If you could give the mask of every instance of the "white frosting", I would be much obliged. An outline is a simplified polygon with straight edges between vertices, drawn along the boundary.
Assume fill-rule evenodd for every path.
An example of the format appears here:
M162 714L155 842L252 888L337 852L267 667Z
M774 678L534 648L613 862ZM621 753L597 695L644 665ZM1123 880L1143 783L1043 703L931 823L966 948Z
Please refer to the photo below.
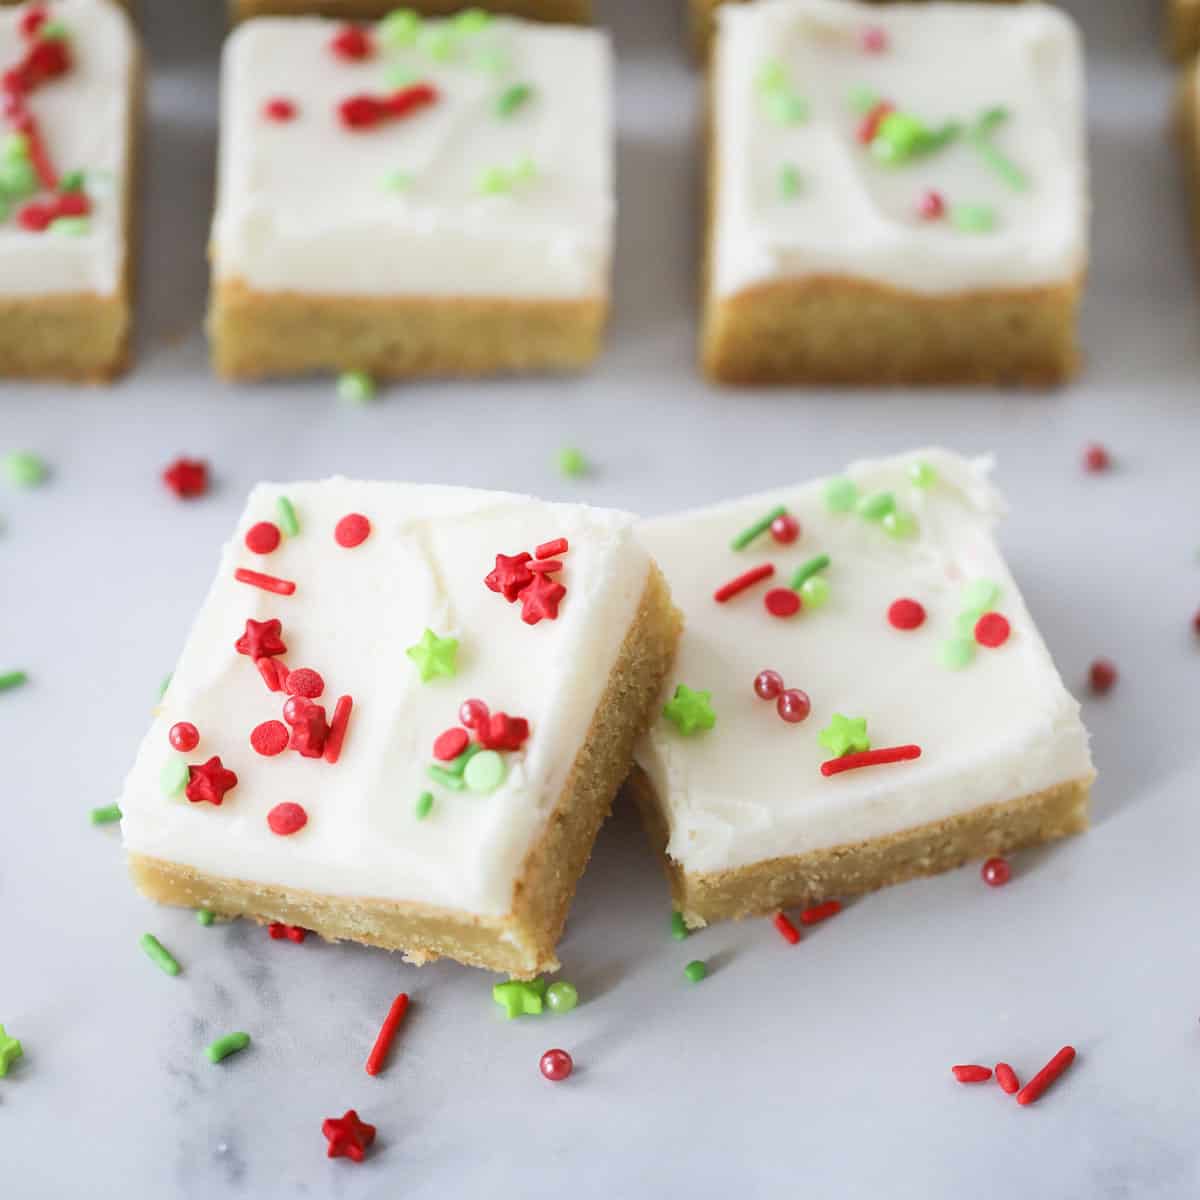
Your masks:
M1079 36L1069 16L1049 5L962 4L864 5L842 0L763 0L720 9L713 82L717 158L713 289L721 297L781 277L846 276L924 293L1027 287L1069 281L1086 267L1088 211L1085 155L1083 70ZM951 120L972 123L986 110L1003 106L1010 115L992 134L992 141L1027 177L1023 191L1006 184L965 138L900 165L884 165L855 137L861 118L849 101L855 88L864 88L934 129ZM981 204L993 210L996 220L991 232L964 232L951 219L923 220L917 211L927 189L939 191L948 206ZM807 120L779 124L768 113L759 78L769 63L780 63L792 93L808 106ZM864 29L881 30L888 44L882 53L866 53L859 42ZM780 173L795 167L799 183L792 197L780 191Z
M638 759L656 787L671 829L668 851L688 872L709 872L876 838L1092 774L1087 735L990 532L1002 506L981 465L939 449L887 460L857 463L846 472L864 494L887 489L920 521L919 537L896 542L877 524L825 507L824 480L640 525L639 535L665 571L687 624L664 700L679 683L712 693L716 727L686 738L661 717L639 746ZM939 665L938 645L954 633L964 583L981 578L1000 584L996 608L1012 622L1010 640L998 649L978 648L974 660L960 671ZM865 718L873 748L916 743L924 753L913 762L870 767L825 778L818 767L833 755L817 739L834 713ZM830 555L828 604L783 621L766 613L762 598L769 586L785 586L797 566L821 552ZM805 722L787 725L753 690L753 679L765 667L779 671L786 685L807 691L813 709ZM789 547L764 535L740 553L728 548L734 535L779 504L799 519L803 535ZM764 560L776 565L776 577L722 605L713 601L714 588ZM928 614L923 627L898 632L887 622L887 609L900 596L919 600ZM926 492L910 484L906 468L917 459L933 465L940 481Z
M70 72L37 88L27 101L52 161L60 174L83 169L92 206L89 231L80 236L26 231L16 221L17 204L0 227L0 294L29 296L63 293L115 294L121 285L126 254L125 225L130 149L128 145L137 48L128 14L107 0L51 0L47 5L52 20L61 21L70 32L72 64ZM27 6L0 9L0 71L23 59L27 46L18 28Z
M312 18L250 20L229 36L224 55L219 193L212 248L217 279L239 279L259 290L297 290L329 294L444 295L588 299L607 295L614 213L609 42L597 31L500 18L461 40L447 62L436 61L418 48L388 49L380 37L373 58L352 64L340 59L328 48L337 24ZM439 89L437 102L406 118L354 133L341 126L335 109L341 100L358 93L389 95L388 72L400 66ZM528 159L538 174L503 195L482 195L479 177L491 167L513 168ZM532 87L532 98L506 119L494 111L498 96L515 83ZM277 124L262 118L263 104L272 97L291 97L299 107L295 120ZM404 191L389 190L385 180L399 170L412 179ZM492 54L507 65L499 73L476 64ZM449 21L425 21L426 29L451 28Z
M626 514L496 493L444 487L334 480L255 488L120 799L126 848L224 876L337 895L411 901L498 917L509 912L513 886L526 854L540 836L581 746L645 587L650 562ZM310 667L323 674L328 715L342 693L355 701L340 762L333 765L289 750L272 759L255 753L247 738L256 724L280 718L285 696L268 691L250 658L233 649L247 618L282 620L288 667ZM427 778L435 736L457 723L459 705L477 697L496 710L529 719L531 733L522 751L507 756L508 779L492 794L450 791ZM497 552L516 554L560 535L571 543L560 578L568 590L557 619L526 626L519 608L484 586ZM217 754L239 779L220 807L163 795L158 777L174 756L167 733L177 720L195 723L202 739L185 761L197 765ZM423 683L405 652L427 629L460 638L457 676ZM278 495L291 497L302 531L265 558L245 549L243 535L256 521L275 521ZM277 836L266 825L268 810L284 800L304 805L309 824L293 836ZM351 511L369 516L373 532L361 546L346 550L333 541L336 522ZM276 596L233 580L241 566L297 582L293 597ZM437 796L429 817L417 819L415 803L425 789Z

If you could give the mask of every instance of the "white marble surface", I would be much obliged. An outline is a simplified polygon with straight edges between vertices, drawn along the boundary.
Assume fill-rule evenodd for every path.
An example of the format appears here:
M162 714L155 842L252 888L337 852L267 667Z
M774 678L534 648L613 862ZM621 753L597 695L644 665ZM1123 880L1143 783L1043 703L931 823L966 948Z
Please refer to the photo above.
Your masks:
M620 47L622 211L615 336L599 371L583 380L399 387L368 411L340 410L327 383L229 389L209 379L199 327L213 151L218 2L150 3L153 62L140 364L112 391L0 387L0 449L31 447L54 464L54 478L39 492L0 491L0 665L28 668L32 685L0 696L0 1020L25 1043L26 1057L0 1084L0 1194L20 1200L82 1196L152 1198L618 1196L1053 1197L1057 1200L1175 1200L1200 1193L1200 969L1195 950L1199 648L1189 622L1200 601L1196 469L1200 335L1179 173L1163 132L1171 79L1157 54L1158 0L1074 0L1089 33L1097 245L1085 323L1089 367L1080 383L1058 395L717 393L693 372L694 262L699 187L697 85L676 50L676 4L610 0ZM999 453L999 480L1016 504L1001 541L1070 683L1096 654L1112 654L1125 674L1108 700L1085 702L1100 772L1092 834L1018 859L1014 883L994 892L970 869L871 896L790 949L765 921L715 928L678 945L667 936L667 892L631 814L622 811L600 837L561 954L585 1001L572 1015L507 1023L491 1007L489 976L447 964L416 970L379 951L273 941L248 924L202 929L187 912L159 910L136 897L124 876L115 829L92 829L86 811L113 798L243 498L255 479L335 472L512 487L665 513L931 440ZM1081 1051L1071 1075L1036 1108L1021 1110L994 1088L962 1089L947 1074L952 1062L1007 1058L1026 1076L1068 1040ZM381 1131L372 1159L360 1166L325 1160L320 1120L353 1105ZM208 499L182 506L159 486L158 470L179 451L211 458L218 482ZM390 1070L370 1080L361 1065L392 994L404 988L415 1000ZM600 469L584 484L559 480L549 459L568 440L583 446ZM254 1034L252 1049L216 1068L199 1056L210 1037L236 1027ZM1082 444L1093 437L1110 442L1120 469L1099 479L1077 469ZM556 1044L575 1054L576 1076L556 1087L539 1078L537 1056ZM185 964L178 980L159 974L136 945L151 929ZM690 957L708 958L714 974L695 987L680 972Z

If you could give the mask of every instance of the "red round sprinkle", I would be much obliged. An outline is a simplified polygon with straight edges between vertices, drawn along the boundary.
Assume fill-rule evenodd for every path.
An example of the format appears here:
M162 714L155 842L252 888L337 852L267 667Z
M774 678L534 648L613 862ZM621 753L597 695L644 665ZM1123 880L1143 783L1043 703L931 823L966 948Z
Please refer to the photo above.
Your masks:
M336 32L330 43L331 50L339 57L350 60L361 60L370 56L372 49L370 38L362 28L351 25L344 25Z
M912 630L921 626L926 618L926 612L923 606L917 601L907 598L901 598L893 602L889 607L887 614L888 621L895 628L901 630Z
M468 699L460 705L459 716L460 723L469 729L476 729L489 718L489 706L480 699Z
M257 725L250 735L250 742L253 749L261 755L271 757L280 754L287 748L290 738L288 728L281 721L272 720Z
M263 107L263 115L269 120L277 122L286 122L292 120L296 114L296 106L292 100L282 97L274 97L266 101Z
M305 711L309 707L310 701L305 696L293 695L283 704L283 718L290 725L295 725L301 720Z
M186 753L196 748L199 743L200 737L199 732L195 725L189 722L180 722L173 725L169 731L169 742L174 749L182 753Z
M776 704L778 715L787 723L798 723L804 721L808 716L811 710L811 703L807 694L799 689L787 689L781 693L777 699Z
M48 205L35 202L24 205L19 211L17 215L18 224L28 232L42 232L47 229L54 215L52 208Z
M784 689L784 680L778 672L770 669L765 669L756 676L754 682L754 691L759 698L765 700L776 699Z
M1083 464L1086 471L1090 473L1097 473L1105 471L1111 466L1111 456L1106 447L1099 443L1090 443L1085 448L1083 459Z
M1115 664L1110 660L1103 658L1094 661L1091 665L1089 671L1089 684L1092 691L1096 694L1102 695L1108 692L1117 682L1118 674Z
M353 513L340 519L335 529L335 542L344 548L354 548L365 542L371 531L371 526L369 520L361 514Z
M301 805L290 802L284 802L273 807L268 814L267 821L270 828L276 835L287 836L296 833L306 825L308 819L306 811Z
M975 1083L984 1082L990 1079L992 1075L991 1069L980 1065L957 1065L952 1067L952 1072L959 1083Z
M315 699L321 696L325 688L325 684L322 676L314 670L306 668L300 668L289 672L284 683L284 688L290 695L311 699Z
M800 535L801 528L797 519L789 513L783 513L772 521L769 528L771 536L776 542L783 544L790 544L795 542Z
M787 618L795 615L801 609L801 599L798 593L789 588L772 588L764 595L764 606L771 615L781 618Z
M875 26L871 26L862 31L860 42L863 52L873 54L881 53L887 49L888 43L886 32L882 28Z
M191 460L181 457L165 469L162 476L164 483L181 499L193 498L204 494L208 487L208 473L207 464L200 460Z
M573 1061L571 1057L566 1051L559 1049L552 1049L545 1052L541 1057L539 1064L540 1071L547 1080L557 1082L565 1079L571 1074L573 1067Z
M270 522L259 522L252 526L247 532L244 539L247 549L256 554L265 555L272 553L279 545L281 540L281 533L277 526Z
M981 645L991 648L995 648L1004 644L1009 638L1011 631L1010 623L1002 614L995 612L989 612L982 615L977 622L974 631L975 640Z
M469 736L466 730L460 727L453 727L442 732L435 740L433 746L433 756L440 761L450 761L456 758L466 749L469 742Z
M1001 857L994 857L989 859L982 865L981 876L984 882L990 886L997 887L1007 884L1011 877L1011 867L1007 860Z
M938 220L945 214L945 202L941 193L930 188L922 194L918 206L918 212L921 218L927 220Z

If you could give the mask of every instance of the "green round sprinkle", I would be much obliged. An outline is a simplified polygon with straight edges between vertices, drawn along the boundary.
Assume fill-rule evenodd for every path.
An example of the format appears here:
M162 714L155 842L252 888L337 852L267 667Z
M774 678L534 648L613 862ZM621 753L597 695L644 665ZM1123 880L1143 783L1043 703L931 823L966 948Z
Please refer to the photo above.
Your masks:
M546 1004L554 1013L565 1013L570 1011L578 1005L578 994L576 988L570 983L563 981L551 984L547 990L545 998Z
M0 466L9 483L19 488L32 488L43 482L47 474L47 468L43 461L31 452L15 451L4 456Z
M28 159L29 153L29 140L26 135L18 132L13 132L6 135L0 142L0 158L6 161Z
M962 637L955 637L944 640L938 647L938 662L947 669L956 670L964 668L972 661L975 651L975 644L973 640Z
M170 953L152 934L146 933L140 938L140 945L149 958L165 973L171 976L178 976L181 971L180 965Z
M808 117L808 107L803 99L788 91L776 91L768 94L765 99L768 114L775 123L781 125L790 125L802 122Z
M64 174L60 179L58 189L60 193L70 193L83 191L86 183L86 177L83 170L74 170Z
M683 916L679 911L673 911L671 918L671 935L674 940L685 940L689 935L689 931Z
M421 18L415 10L402 8L394 11L383 18L378 27L379 35L386 45L397 48L415 45L421 26Z
M104 807L93 808L90 813L90 820L93 825L101 825L110 824L121 820L122 814L119 804L115 803Z
M804 563L793 573L789 586L793 591L801 591L807 581L828 567L831 562L829 555L823 554L812 557Z
M893 164L907 161L924 148L929 132L924 123L910 114L898 111L887 113L879 123L875 137L871 144L871 152L882 161Z
M495 750L484 750L474 755L467 764L463 776L468 788L473 792L486 794L496 790L504 781L506 774L506 766L503 757Z
M188 784L190 777L190 772L188 766L183 758L172 756L164 765L160 774L160 786L163 793L168 796L178 795Z
M0 162L0 194L12 201L20 201L32 196L38 189L39 184L35 169L28 159L15 158Z
M1001 590L999 585L994 581L986 578L978 578L968 583L963 589L960 596L960 603L963 610L972 610L982 612L992 609L1000 597Z
M556 460L558 471L566 478L580 478L588 472L588 462L582 451L574 447L564 447L557 452Z
M519 160L515 165L512 172L512 178L514 182L529 182L536 178L538 174L537 165L532 157L526 156Z
M799 590L805 608L817 610L828 602L830 595L830 586L827 579L819 575L815 575L804 581Z
M847 97L847 102L852 111L860 115L867 115L879 102L879 96L877 92L863 85L852 87Z
M498 98L495 105L495 111L498 116L505 118L513 115L519 109L532 99L534 92L530 85L523 83L510 85Z
M882 517L882 526L886 533L898 540L908 539L916 536L918 529L917 519L912 514L896 508Z
M78 216L80 217L59 217L51 221L48 227L48 232L62 236L79 237L87 235L91 230L91 222L89 217Z
M792 200L799 194L802 184L802 177L799 168L789 163L781 166L779 170L777 187L781 198L785 200Z
M507 168L500 166L492 166L484 170L479 177L478 187L480 192L485 195L499 195L511 192L513 185L513 178L511 173Z
M989 206L980 204L961 204L953 206L949 213L951 222L959 231L974 233L985 233L994 229L996 222L996 211Z
M705 962L701 960L693 960L686 965L684 973L688 980L694 983L700 982L706 978L707 974L707 967Z
M198 908L195 913L195 918L198 924L207 927L213 924L215 915L212 910L205 908Z
M290 537L297 536L300 531L299 524L293 504L287 496L282 495L277 498L276 508L280 526L284 533Z
M866 520L878 522L895 509L896 504L894 495L890 492L877 492L862 498L857 505L857 513Z
M38 30L38 36L43 39L50 40L64 40L70 36L70 32L65 23L55 20L51 20L43 23Z
M241 1031L227 1034L215 1040L207 1046L204 1052L209 1062L215 1064L220 1062L230 1055L241 1051L248 1047L251 1040L249 1034Z
M27 673L21 670L14 670L0 674L0 691L6 691L23 685L28 682L28 677Z
M492 46L480 49L474 54L471 65L476 69L486 73L498 76L502 74L508 69L509 63L508 56L498 47Z
M855 484L849 479L845 477L836 477L827 483L824 490L824 499L826 507L832 512L848 512L855 506L858 496L858 490Z
M476 6L459 12L453 19L453 25L458 33L468 35L476 33L489 26L492 20L492 14Z
M736 535L731 544L732 550L741 550L768 530L773 522L787 513L787 509L783 506L776 506Z
M367 372L359 370L345 371L337 378L337 396L343 403L353 405L362 405L370 403L376 397L376 387L373 379Z
M159 701L161 701L165 695L173 679L173 674L170 673L164 677L159 686L158 697Z
M434 801L434 797L432 793L424 790L420 794L416 802L414 810L414 814L417 820L424 820L429 814L433 806Z
M383 190L400 193L410 190L415 181L415 176L412 172L402 169L396 169L387 173L383 180Z
M428 29L419 39L421 50L432 59L439 62L444 62L450 58L454 49L454 36L452 30L445 28L435 28Z
M937 481L937 471L930 463L918 459L909 466L908 472L910 480L913 486L922 489L931 488Z

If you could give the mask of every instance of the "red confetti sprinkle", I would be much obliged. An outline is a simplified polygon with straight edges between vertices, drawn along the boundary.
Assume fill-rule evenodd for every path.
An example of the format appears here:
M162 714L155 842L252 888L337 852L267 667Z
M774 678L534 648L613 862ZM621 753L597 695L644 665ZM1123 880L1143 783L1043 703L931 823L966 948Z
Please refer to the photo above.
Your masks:
M496 554L494 569L485 578L484 582L489 589L502 595L510 602L514 602L523 590L532 583L533 575L529 568L531 557L526 551L514 556Z
M777 712L781 719L788 723L799 723L804 721L809 715L811 711L811 700L801 689L786 689L777 697L776 704Z
M307 823L308 819L306 811L301 805L291 802L284 802L274 806L267 815L267 823L272 832L280 836L289 836L301 830Z
M343 25L335 33L330 42L330 47L334 54L341 58L351 60L363 60L371 55L373 47L370 39L365 30L357 26Z
M1076 1050L1069 1045L1063 1047L1017 1094L1017 1103L1023 1106L1033 1103L1041 1097L1044 1093L1069 1067L1076 1057Z
M538 560L546 560L568 552L569 546L567 539L561 537L536 546L533 556Z
M860 39L860 45L863 52L870 54L878 54L887 50L888 42L886 31L879 26L869 26L862 31Z
M857 128L856 135L859 144L868 145L873 141L878 131L880 123L889 114L894 111L894 106L890 102L882 101L873 106L865 115Z
M713 597L716 602L723 603L762 580L773 576L775 568L773 564L767 563L751 569L723 585L714 592Z
M992 1069L979 1065L957 1065L952 1067L952 1072L957 1081L961 1083L977 1083L984 1082L990 1079L992 1075Z
M910 598L900 598L893 602L889 607L887 614L888 622L895 628L901 630L912 630L920 627L926 619L926 611L920 603Z
M281 662L268 657L261 657L255 660L255 664L260 674L270 691L277 693L285 689L289 673L285 665Z
M1106 447L1098 443L1091 443L1085 447L1083 458L1083 464L1086 471L1090 473L1099 473L1108 470L1111 465L1111 456Z
M801 527L797 519L789 513L783 513L772 521L769 527L770 534L774 541L781 544L792 544L800 537Z
M185 790L186 797L191 803L207 802L220 807L227 792L237 786L238 780L236 773L224 767L219 756L214 756L200 766L189 766L189 781Z
M1020 1086L1018 1077L1012 1067L1003 1061L995 1065L995 1077L1003 1091L1008 1094L1013 1094L1017 1092Z
M290 739L289 729L281 722L274 719L260 724L253 729L250 735L250 744L258 754L268 757L277 756L287 749Z
M919 746L911 744L848 754L822 763L820 769L823 776L830 777L848 771L876 765L881 765L913 760L919 758L922 752Z
M974 638L980 645L991 648L996 648L1004 644L1009 638L1011 631L1011 625L1007 618L996 612L989 612L983 614L976 623L974 631Z
M992 887L1003 886L1008 883L1011 877L1011 867L1007 860L1002 857L993 857L985 861L981 868L981 877L986 884Z
M331 1158L338 1157L347 1157L356 1163L362 1162L366 1151L374 1141L376 1133L376 1127L359 1120L356 1110L350 1109L340 1118L326 1118L322 1125L322 1132L328 1141L327 1156Z
M334 538L338 545L344 548L354 548L362 544L370 536L371 528L369 520L361 514L351 513L340 519L335 528Z
M476 727L476 734L479 741L486 749L515 751L519 750L529 735L529 724L525 718L511 717L501 711L491 715Z
M293 101L283 97L276 97L267 100L263 107L263 116L269 120L277 122L288 122L294 118L297 110Z
M409 1003L409 995L401 992L395 998L384 1020L365 1065L366 1073L373 1076L378 1075L383 1067L398 1028L406 1013Z
M169 743L176 750L182 753L187 753L195 749L200 739L199 731L195 725L189 722L178 722L169 729Z
M279 922L273 922L268 925L269 936L274 940L288 940L298 944L303 943L306 937L306 932L303 928Z
M236 581L268 591L274 594L285 596L293 595L296 590L296 584L292 581L242 568L237 568L234 575Z
M769 669L765 669L756 676L754 682L754 691L759 698L765 700L776 699L784 689L784 681L782 676L776 671Z
M842 907L839 901L831 900L808 908L801 912L800 917L801 923L807 926L819 923L839 913Z
M571 1057L566 1051L559 1049L552 1049L545 1052L541 1057L539 1064L539 1068L543 1076L549 1081L556 1082L564 1080L573 1072L573 1061Z
M454 760L467 748L470 739L466 730L460 727L452 727L439 734L433 744L433 755L435 759L445 762Z
M560 571L564 568L564 563L558 559L552 559L541 561L536 561L528 563L528 569L535 574L551 574Z
M288 748L296 750L304 757L319 758L324 753L330 732L324 707L302 697L291 697L284 707L284 717L292 726Z
M560 583L543 574L533 576L533 581L519 594L522 607L521 620L528 625L535 625L544 619L557 619L560 602L566 594L566 588Z
M163 471L162 478L167 487L182 499L195 498L204 494L208 488L208 464L201 460L191 460L181 457Z
M281 532L273 522L259 522L252 526L247 532L244 540L246 548L255 554L264 555L270 554L279 546L281 539Z
M802 605L801 596L790 588L778 587L769 590L764 597L764 605L769 614L778 618L788 618L800 611Z
M324 752L325 761L335 765L339 760L353 705L351 696L343 695L337 700L330 724L328 737L325 743Z
M286 647L281 637L282 625L279 619L271 619L261 622L247 618L244 634L235 643L236 652L247 655L256 660L286 653Z
M299 668L289 672L283 686L289 694L309 699L319 698L324 692L325 684L323 678L317 671L307 668Z
M1117 681L1118 673L1115 664L1110 660L1102 658L1094 661L1089 668L1089 684L1091 689L1095 694L1102 695L1110 691Z
M469 729L476 729L482 722L487 720L489 715L489 706L480 699L471 698L463 702L459 710L459 722Z
M787 942L793 945L797 944L801 939L800 932L783 912L777 912L773 919L774 926Z

